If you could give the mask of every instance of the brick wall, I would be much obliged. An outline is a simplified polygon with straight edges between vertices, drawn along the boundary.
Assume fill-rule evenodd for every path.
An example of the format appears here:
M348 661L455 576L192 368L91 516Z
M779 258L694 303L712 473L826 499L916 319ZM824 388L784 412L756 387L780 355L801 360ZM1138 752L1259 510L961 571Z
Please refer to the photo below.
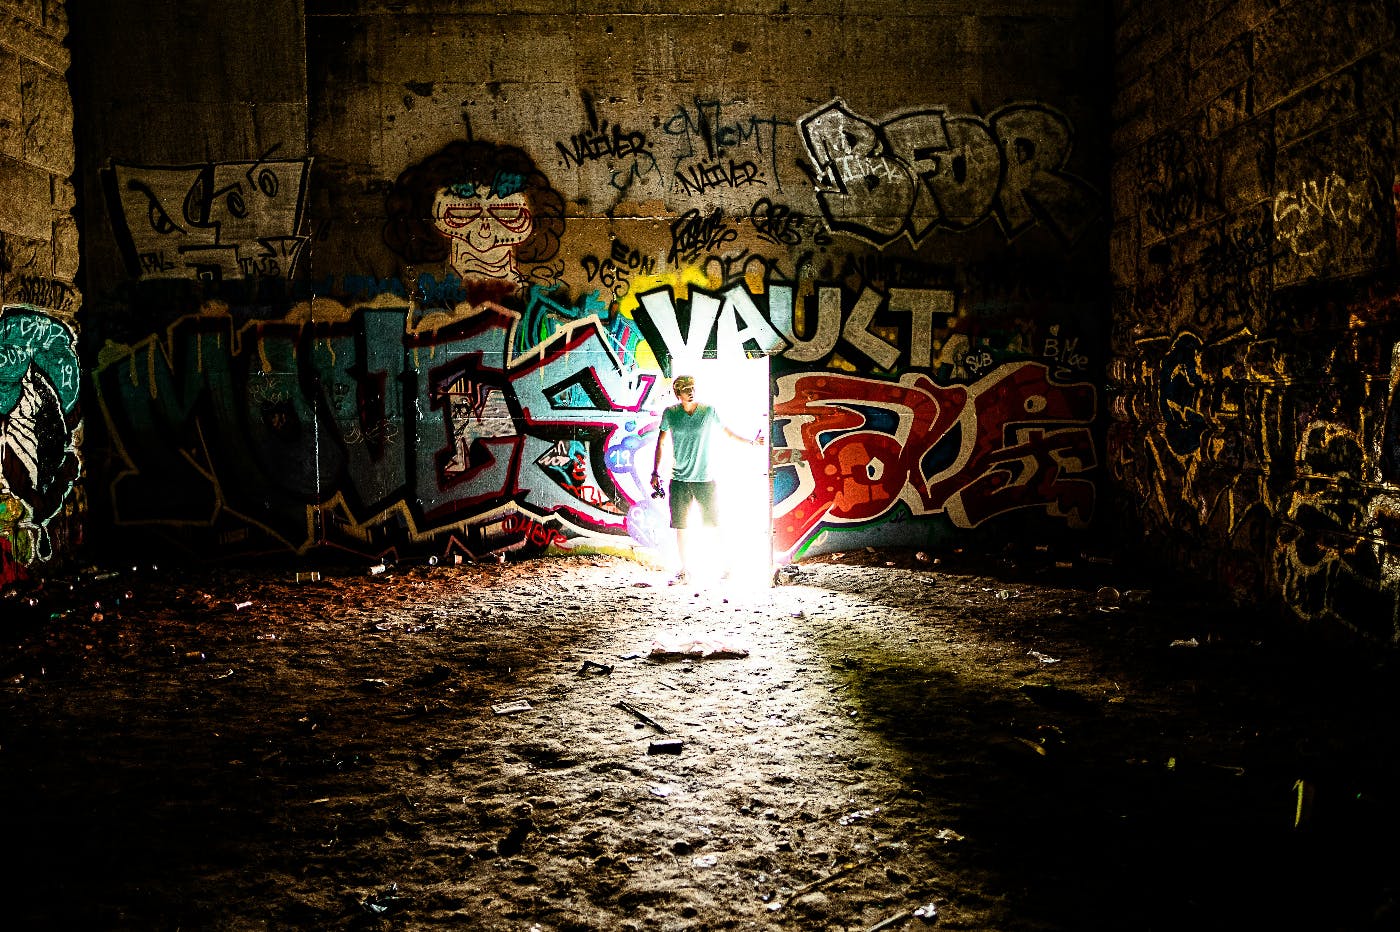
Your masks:
M0 583L22 577L37 567L59 563L71 556L80 539L81 495L77 485L81 426L75 336L81 295L75 284L79 266L79 237L75 214L73 109L66 77L70 61L66 7L57 0L3 0L0 4L0 305L0 429L4 434L0 488Z
M1392 642L1397 637L1400 519L1400 415L1396 264L1396 87L1400 71L1396 5L1382 0L1190 0L1116 3L1111 266L1114 296L1108 452L1123 528L1151 554L1248 604L1281 606L1298 618Z

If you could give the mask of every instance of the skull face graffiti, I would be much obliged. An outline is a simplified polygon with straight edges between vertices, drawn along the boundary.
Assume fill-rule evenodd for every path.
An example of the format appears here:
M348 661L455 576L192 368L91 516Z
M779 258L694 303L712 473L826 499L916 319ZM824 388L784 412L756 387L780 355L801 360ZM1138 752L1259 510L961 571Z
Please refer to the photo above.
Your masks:
M463 282L506 287L507 292L520 287L536 268L556 255L564 225L564 201L523 150L478 140L454 142L402 172L386 200L388 219L384 229L385 244L410 264L445 262Z
M499 188L464 183L438 189L433 203L432 214L434 227L451 241L450 264L463 279L474 277L514 279L518 277L514 247L528 239L534 230L533 214L525 194L519 190L502 194Z

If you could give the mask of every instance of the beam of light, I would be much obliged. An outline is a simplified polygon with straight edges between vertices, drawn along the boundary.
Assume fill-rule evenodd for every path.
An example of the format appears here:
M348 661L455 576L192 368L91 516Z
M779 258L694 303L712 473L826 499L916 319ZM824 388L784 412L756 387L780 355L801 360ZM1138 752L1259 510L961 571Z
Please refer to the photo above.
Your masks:
M715 407L723 424L745 438L763 434L764 444L750 447L725 435L716 438L712 456L720 508L720 526L716 532L700 532L698 513L691 517L692 562L698 575L714 577L727 570L730 574L727 586L737 589L766 588L771 582L772 569L771 516L771 488L768 465L768 444L770 404L768 358L759 357L752 359L723 360L707 359L676 363L675 374L692 374L697 380L697 400Z

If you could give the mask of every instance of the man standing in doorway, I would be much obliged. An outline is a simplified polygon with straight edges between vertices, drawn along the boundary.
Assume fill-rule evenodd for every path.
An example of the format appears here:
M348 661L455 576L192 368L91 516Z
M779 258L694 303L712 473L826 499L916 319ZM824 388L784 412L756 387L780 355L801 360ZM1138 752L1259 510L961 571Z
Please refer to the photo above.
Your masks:
M753 438L743 437L722 423L714 408L695 400L695 378L682 374L673 380L672 386L679 403L664 410L658 435L651 484L654 491L660 494L662 487L660 468L665 438L671 436L673 455L672 475L669 487L670 526L676 530L681 569L671 584L683 584L690 579L692 555L688 531L689 515L693 503L699 503L703 526L717 529L719 521L716 485L711 464L711 444L716 431L721 431L742 443L757 445L763 442L762 432Z

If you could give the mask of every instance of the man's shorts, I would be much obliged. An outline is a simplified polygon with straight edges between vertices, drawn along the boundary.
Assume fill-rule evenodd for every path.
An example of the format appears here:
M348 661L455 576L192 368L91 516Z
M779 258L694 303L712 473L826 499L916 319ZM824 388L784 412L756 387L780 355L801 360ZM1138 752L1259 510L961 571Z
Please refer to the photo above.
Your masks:
M716 485L715 481L695 482L671 480L669 500L671 518L670 527L678 529L687 527L687 522L692 502L699 502L701 507L702 521L705 526L714 527L718 525L718 512L716 492Z

